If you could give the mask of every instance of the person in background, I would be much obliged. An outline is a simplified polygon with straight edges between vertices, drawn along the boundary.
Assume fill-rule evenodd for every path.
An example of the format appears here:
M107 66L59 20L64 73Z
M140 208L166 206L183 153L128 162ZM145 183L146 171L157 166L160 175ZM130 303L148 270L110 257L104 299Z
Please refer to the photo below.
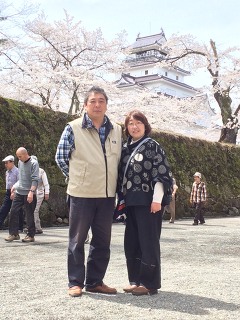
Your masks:
M174 223L175 219L176 203L176 197L175 197L177 189L178 189L178 187L176 183L176 179L174 177L173 180L173 186L172 199L169 205L165 206L165 211L169 213L170 214L170 218L169 223Z
M103 89L95 86L88 91L84 99L84 103L85 113L79 118L68 123L63 132L58 145L55 159L59 167L67 179L67 193L69 196L69 235L68 258L68 273L69 285L68 294L72 297L81 296L83 287L88 292L110 294L116 294L117 290L106 285L103 281L106 272L110 257L110 246L112 222L112 216L114 208L119 160L120 160L122 143L122 130L120 126L111 122L105 114L107 109L108 97ZM89 253L87 261L86 272L85 267L84 244L91 226L92 236L90 243Z
M41 225L41 223L39 215L39 211L42 203L44 199L48 201L49 197L50 188L46 172L41 168L39 168L39 178L37 192L36 190L37 202L36 207L34 211L34 217L36 232L34 233L38 234L42 234L43 233Z
M11 189L11 198L13 200L10 212L9 223L9 236L4 239L8 242L11 242L15 240L21 240L18 231L19 210L24 206L25 212L28 232L24 239L22 239L22 242L35 242L35 234L34 212L36 205L36 190L38 185L39 175L39 167L37 159L35 156L30 156L27 150L23 147L17 148L16 154L19 160L18 164L19 174L19 180L15 183Z
M126 226L124 238L124 247L126 259L129 283L123 290L136 296L157 294L161 284L160 239L162 223L162 217L164 209L162 202L165 191L172 187L172 174L164 150L156 141L148 137L151 131L151 127L145 115L137 109L128 114L125 120L125 131L127 138L127 143L123 146L119 170L118 192L120 202L122 197L125 203L126 209Z
M194 181L192 187L190 198L190 202L195 210L195 215L193 225L198 225L198 223L202 224L206 223L203 215L203 211L204 203L205 205L207 199L207 195L206 184L202 181L201 180L201 174L200 172L196 172L193 177L194 177Z
M34 215L35 227L36 229L35 234L42 234L43 232L39 215L39 211L42 203L44 199L48 201L49 197L50 188L46 172L41 168L39 168L39 178L37 192L36 190L37 202L36 207L34 211ZM26 227L23 232L27 232L28 231Z
M3 159L2 162L4 162L6 170L5 181L6 179L6 191L4 199L1 207L0 208L0 229L4 228L4 222L7 216L10 211L12 203L11 194L11 189L12 187L18 180L19 173L17 168L14 163L14 156L10 155L9 155ZM24 210L20 209L19 216L19 231L23 231L23 226L24 220L23 215L23 211Z

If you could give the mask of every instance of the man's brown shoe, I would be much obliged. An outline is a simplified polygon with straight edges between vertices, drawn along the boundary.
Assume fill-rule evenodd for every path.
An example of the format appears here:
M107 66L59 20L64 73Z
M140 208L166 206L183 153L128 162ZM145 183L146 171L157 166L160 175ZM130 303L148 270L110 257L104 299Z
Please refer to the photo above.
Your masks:
M26 237L22 239L22 242L29 243L30 242L34 242L35 241L34 237L31 237L27 235Z
M15 240L20 240L20 236L18 235L9 235L6 239L5 237L5 241L10 242L14 241Z
M140 286L136 288L132 291L132 295L139 296L146 295L150 295L157 294L158 292L158 290L156 289L147 289L147 288L143 286Z
M117 292L118 291L114 288L109 287L103 283L103 284L93 288L86 288L86 291L89 292L95 293L112 294L116 294Z
M130 285L124 288L123 289L124 292L128 293L132 293L133 290L137 288L137 285Z
M80 297L82 294L82 288L78 286L72 286L74 287L70 287L68 290L68 294L72 297Z

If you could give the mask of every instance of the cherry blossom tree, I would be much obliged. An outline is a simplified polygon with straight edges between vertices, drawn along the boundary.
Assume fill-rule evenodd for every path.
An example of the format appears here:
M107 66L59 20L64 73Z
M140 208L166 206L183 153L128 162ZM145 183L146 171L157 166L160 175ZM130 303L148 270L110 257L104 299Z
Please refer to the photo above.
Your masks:
M5 77L5 81L11 84L15 91L21 97L25 96L25 101L30 102L56 110L60 109L62 110L67 108L70 114L78 112L80 108L81 96L93 83L97 84L109 82L108 78L110 73L122 68L120 56L122 46L125 40L125 33L118 34L112 41L105 40L100 29L93 31L87 31L82 25L81 21L75 22L73 18L65 10L65 19L52 23L48 23L44 14L39 15L39 17L33 21L26 24L25 31L28 38L28 43L21 44L6 57L12 68Z
M201 44L195 40L194 36L188 35L181 36L177 35L173 35L165 44L165 48L168 52L168 56L159 63L166 65L172 66L177 63L189 68L192 70L205 67L207 69L212 79L211 84L212 93L221 111L223 126L219 141L223 142L236 144L236 140L239 128L238 118L237 117L239 113L239 105L234 112L232 104L232 97L240 88L240 48L235 47L224 49L217 47L216 43L212 40L210 40L209 45Z
M94 83L104 87L110 98L108 110L112 119L123 124L126 114L133 109L139 109L145 113L154 129L175 132L205 139L215 139L215 134L209 135L206 126L212 128L211 120L214 116L213 112L208 108L205 97L200 97L185 99L156 95L146 90L120 91L109 76L109 73L119 73L124 69L122 48L125 40L124 33L108 43L103 37L100 29L93 32L87 32L80 22L75 23L73 19L66 13L64 21L58 21L53 24L47 23L44 15L40 16L35 20L27 25L25 30L29 40L25 43L19 42L18 45L5 52L7 71L0 80L2 84L0 88L4 88L4 95L16 99L55 110L59 110L71 113L81 112L82 96ZM205 118L209 120L206 124Z
M26 1L18 2L17 5L15 1L15 3L11 3L8 1L0 0L0 44L5 43L9 41L11 42L12 40L12 33L11 31L14 27L14 32L18 31L19 33L23 22L23 18L26 18L37 12L39 5L30 3ZM1 52L1 45L0 47L0 54Z
M161 131L165 131L174 134L178 134L210 141L217 141L219 134L219 129L216 125L219 115L214 112L209 105L207 96L203 94L192 98L179 99L179 98L155 94L146 90L136 89L135 90L121 91L117 91L109 90L109 98L108 112L111 118L115 121L122 124L123 123L128 112L134 109L137 109L141 111L146 115L151 126L154 130Z
M209 130L205 130L207 126L214 131L214 140L218 130L214 130L212 121L216 118L214 114L206 101L205 95L187 99L179 99L172 97L154 95L146 90L121 91L117 88L109 75L124 71L123 57L125 53L122 49L125 45L125 32L118 34L112 41L105 40L100 28L93 31L87 31L80 21L75 22L74 18L65 13L65 19L49 23L44 14L39 15L36 19L26 24L24 29L25 35L23 39L16 39L2 50L2 56L6 70L0 80L0 94L22 101L49 108L53 110L61 110L72 114L81 112L82 98L85 92L94 84L104 87L110 98L109 111L113 120L123 123L126 113L132 109L140 109L147 115L153 128L186 134L205 139L210 139ZM208 60L213 72L214 61L211 49L199 44L190 36L179 39L170 38L166 45L169 52L166 60L159 62L170 66L181 63L191 69L205 66ZM218 85L213 87L219 89L218 94L223 94L223 79L229 83L226 77L222 78L218 75ZM238 71L233 69L229 76L232 85ZM189 48L194 48L191 52L183 51ZM231 49L227 54L231 55Z

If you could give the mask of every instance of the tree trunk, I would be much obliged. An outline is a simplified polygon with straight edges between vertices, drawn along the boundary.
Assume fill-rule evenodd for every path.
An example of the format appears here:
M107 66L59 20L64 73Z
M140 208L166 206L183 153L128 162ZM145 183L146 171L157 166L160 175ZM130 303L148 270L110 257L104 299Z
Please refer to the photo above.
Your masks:
M238 113L240 109L240 104L234 113L234 114L230 116L227 122L223 128L222 128L220 137L219 142L223 142L232 144L236 144L237 143L237 139L238 131L240 127L238 121Z
M219 81L219 70L220 64L217 50L216 45L214 41L210 40L210 44L212 49L214 59L214 63L210 62L210 63L207 69L212 77L212 86L214 90L214 97L220 107L223 125L220 137L219 142L223 142L232 144L236 144L237 137L238 131L238 126L233 125L232 116L232 111L231 106L232 100L230 96L230 91L231 89L229 85L225 90L221 88Z
M214 97L218 104L220 108L222 117L223 125L224 126L221 130L220 139L219 137L219 142L222 142L232 144L236 144L237 138L238 130L236 127L232 128L227 126L229 119L231 119L232 115L232 111L231 106L232 100L230 96L229 95L229 90L224 90L226 91L217 91L214 93Z
M221 129L221 135L219 141L220 142L222 142L232 144L236 144L237 139L238 129L236 128L227 128L225 127Z

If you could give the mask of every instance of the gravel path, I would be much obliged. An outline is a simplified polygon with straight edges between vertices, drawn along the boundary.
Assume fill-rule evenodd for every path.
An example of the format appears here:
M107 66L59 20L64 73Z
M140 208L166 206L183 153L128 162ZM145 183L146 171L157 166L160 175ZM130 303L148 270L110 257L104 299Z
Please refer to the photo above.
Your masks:
M9 232L0 230L0 320L11 320L71 320L79 319L83 320L98 319L102 320L139 319L190 320L194 319L209 320L215 319L220 320L240 320L240 217L233 218L222 218L206 219L206 225L192 226L192 220L178 220L173 225L164 220L161 239L162 271L162 287L158 295L137 297L123 293L122 287L127 285L127 277L123 247L124 224L113 224L111 258L105 279L105 283L118 289L118 294L113 296L85 293L79 298L70 298L67 293L67 280L66 261L68 238L68 228L47 228L42 235L36 235L36 243L26 244L19 241L7 243L3 240ZM86 252L90 246L86 245Z

